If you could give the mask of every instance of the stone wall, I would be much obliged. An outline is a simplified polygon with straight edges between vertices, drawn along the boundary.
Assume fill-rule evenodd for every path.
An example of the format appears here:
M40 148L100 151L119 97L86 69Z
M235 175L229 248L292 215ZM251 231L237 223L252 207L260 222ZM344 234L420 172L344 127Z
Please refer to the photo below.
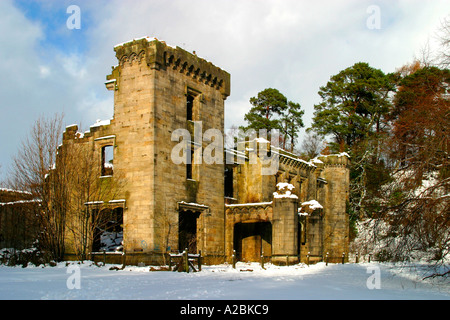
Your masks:
M26 192L18 191L7 189L0 189L0 249L3 248L28 249L36 245L35 242L37 240L39 231L39 224L36 215L39 208L39 202L32 199L32 195Z

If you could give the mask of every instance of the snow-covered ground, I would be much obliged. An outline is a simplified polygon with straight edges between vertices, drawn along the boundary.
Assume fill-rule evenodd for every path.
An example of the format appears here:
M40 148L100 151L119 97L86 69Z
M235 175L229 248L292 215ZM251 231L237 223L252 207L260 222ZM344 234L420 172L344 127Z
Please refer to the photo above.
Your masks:
M416 267L412 268L390 264L367 263L353 264L319 264L308 266L302 264L287 267L267 264L264 271L259 264L238 263L235 270L229 265L203 266L202 271L197 273L161 272L149 272L150 267L127 266L124 270L110 270L111 265L99 267L87 261L81 264L73 263L69 264L61 263L54 267L32 266L25 268L0 266L0 299L51 300L55 299L92 300L96 299L171 300L185 299L192 300L322 300L336 299L356 300L400 299L405 300L428 299L450 300L450 282L441 278L421 280L424 276L423 269Z

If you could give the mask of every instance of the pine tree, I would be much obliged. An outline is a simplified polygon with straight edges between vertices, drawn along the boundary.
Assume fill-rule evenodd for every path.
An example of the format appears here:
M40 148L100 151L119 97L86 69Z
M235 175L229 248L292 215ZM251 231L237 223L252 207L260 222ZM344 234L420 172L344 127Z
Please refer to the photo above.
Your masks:
M250 98L250 102L253 106L244 118L247 122L248 126L240 128L245 130L252 129L258 130L265 129L269 134L271 130L277 130L281 133L282 143L282 147L286 150L288 142L290 146L289 150L293 151L298 135L298 130L304 126L302 118L304 113L299 103L295 103L290 101L281 93L277 89L269 88L258 93L257 97Z
M298 137L298 130L305 126L302 119L304 112L301 108L300 104L289 101L288 103L288 107L281 120L283 126L282 131L284 135L283 148L286 149L287 147L286 143L289 141L290 145L289 151L293 152L296 141Z
M332 76L327 85L320 88L319 94L322 99L321 103L314 106L315 110L312 127L316 132L324 136L332 135L335 151L345 151L338 148L350 150L354 144L369 137L374 132L382 132L382 118L388 113L390 103L389 94L394 91L394 83L390 75L386 75L380 70L372 68L366 63L360 62L340 72L336 75Z
M395 89L394 75L387 75L380 70L370 67L368 63L359 62L333 76L325 86L321 87L319 92L322 102L314 106L315 110L311 129L322 136L331 136L332 140L329 145L332 152L339 152L346 151L351 155L350 186L350 201L348 210L352 218L356 219L363 215L371 215L378 209L378 204L373 201L374 197L384 180L384 163L380 142L385 136L387 127L384 120L388 113L391 102L390 95Z
M270 130L275 129L282 130L281 123L279 118L287 108L287 98L276 89L268 88L258 93L257 97L250 98L250 102L253 106L244 118L249 124L245 129L253 129L257 130L262 129Z

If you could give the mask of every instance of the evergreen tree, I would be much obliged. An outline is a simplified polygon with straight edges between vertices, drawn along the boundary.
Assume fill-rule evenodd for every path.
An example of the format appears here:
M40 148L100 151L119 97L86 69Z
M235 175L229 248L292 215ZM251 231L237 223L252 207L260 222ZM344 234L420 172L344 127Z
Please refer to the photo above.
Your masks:
M305 126L302 119L304 112L301 108L300 104L289 101L288 103L288 107L281 120L283 126L282 131L284 135L283 145L283 149L286 149L287 147L286 143L289 142L290 146L289 150L292 152L294 151L294 147L296 143L296 139L298 138L298 130Z
M332 76L327 85L320 88L319 94L322 99L321 103L314 106L315 110L312 127L316 132L324 136L331 135L333 139L335 151L349 151L354 144L369 137L374 132L378 133L382 131L382 120L389 110L390 101L389 94L394 91L394 83L390 75L386 75L380 70L372 68L366 63L360 62L340 72L336 75Z
M264 129L268 130L275 129L282 130L281 123L279 118L287 108L287 98L276 89L268 88L258 93L257 97L250 98L250 102L253 107L249 111L244 118L249 124L245 129L256 129L254 130Z
M300 104L289 101L285 96L276 89L272 88L268 88L258 93L257 97L250 98L250 102L253 106L244 118L249 125L241 128L245 130L252 129L258 130L261 129L265 129L269 134L272 129L279 130L282 140L282 146L285 150L289 142L290 146L290 151L294 149L295 143L298 136L298 130L304 126L302 118L304 112L301 108Z
M368 63L359 62L331 77L327 85L320 88L319 94L322 99L321 103L314 106L315 110L312 126L312 130L323 136L332 136L330 146L333 152L347 151L351 157L350 180L350 201L348 210L353 220L363 215L371 215L378 210L379 204L374 200L382 184L387 178L380 141L385 138L387 126L384 120L389 110L391 102L390 94L395 90L394 76L385 74L380 70L370 67Z

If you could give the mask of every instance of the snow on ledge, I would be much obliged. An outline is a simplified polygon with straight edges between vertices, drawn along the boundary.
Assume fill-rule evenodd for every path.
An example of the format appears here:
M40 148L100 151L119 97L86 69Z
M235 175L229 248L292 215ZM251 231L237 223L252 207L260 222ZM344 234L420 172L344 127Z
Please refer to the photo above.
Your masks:
M266 202L250 203L232 204L225 204L226 207L235 207L252 206L264 206L271 205L273 204L272 200L271 202Z
M292 184L288 183L279 183L275 186L277 186L279 192L274 192L273 194L274 198L287 198L298 199L298 197L294 194L292 194L292 190L295 188Z
M102 126L106 125L110 125L110 123L111 119L106 120L102 120L98 119L95 124L91 125L90 128Z
M311 201L304 202L303 201L302 206L310 206L308 207L312 210L320 209L323 209L323 207L318 201L314 200L309 200Z
M8 188L0 188L0 191L4 192L17 193L26 194L31 195L31 193L27 191L19 190L12 189Z

